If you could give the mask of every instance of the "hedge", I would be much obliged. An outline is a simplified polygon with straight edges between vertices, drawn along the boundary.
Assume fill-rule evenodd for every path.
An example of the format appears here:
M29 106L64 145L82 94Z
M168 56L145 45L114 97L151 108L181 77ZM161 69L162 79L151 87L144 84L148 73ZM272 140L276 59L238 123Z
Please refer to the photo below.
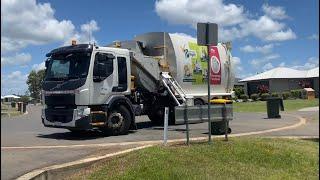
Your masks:
M255 101L258 99L259 95L257 94L251 94L251 99Z
M270 98L270 94L268 93L265 93L261 94L260 98L261 96L261 100L263 100L263 101L267 99L269 96Z
M284 100L289 98L290 96L290 92L284 91L286 92L282 92L282 97Z
M248 96L249 95L243 94L239 96L241 97L240 98L245 102L248 100Z

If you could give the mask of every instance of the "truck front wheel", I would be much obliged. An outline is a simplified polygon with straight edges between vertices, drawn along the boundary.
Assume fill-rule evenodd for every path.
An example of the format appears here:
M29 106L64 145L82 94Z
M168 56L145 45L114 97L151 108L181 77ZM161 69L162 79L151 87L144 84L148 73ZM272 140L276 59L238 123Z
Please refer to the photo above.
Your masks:
M118 107L110 112L107 118L107 124L106 122L107 127L106 127L105 131L107 134L116 135L123 135L128 133L130 127L131 121L131 116L129 111L125 106L121 105L118 106Z

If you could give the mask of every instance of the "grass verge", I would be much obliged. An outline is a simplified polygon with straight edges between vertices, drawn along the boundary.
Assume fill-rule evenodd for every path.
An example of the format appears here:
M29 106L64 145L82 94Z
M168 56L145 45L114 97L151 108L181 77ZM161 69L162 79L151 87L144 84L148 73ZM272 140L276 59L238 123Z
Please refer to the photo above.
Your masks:
M319 141L298 140L290 139L242 138L232 138L227 142L220 140L215 140L211 146L206 143L193 143L190 147L182 146L171 146L169 147L157 146L145 149L118 157L112 159L103 163L103 165L93 166L70 177L67 179L319 179Z
M235 112L265 112L267 111L266 106L266 101L256 101L254 102L249 102L233 103L234 111ZM293 111L298 110L302 108L309 107L319 106L319 99L317 98L318 99L308 100L302 99L288 100L284 100L284 110L287 111Z
M1 104L1 117L9 117L21 115L21 114L18 110L17 108L13 108L9 105L5 104Z

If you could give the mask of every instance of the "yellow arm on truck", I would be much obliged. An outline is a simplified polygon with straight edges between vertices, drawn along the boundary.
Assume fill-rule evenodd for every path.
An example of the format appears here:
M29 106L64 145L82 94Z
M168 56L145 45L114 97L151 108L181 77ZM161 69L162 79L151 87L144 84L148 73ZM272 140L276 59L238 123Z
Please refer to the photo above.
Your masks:
M222 99L213 99L209 101L211 102L209 103L214 104L232 104L232 100Z

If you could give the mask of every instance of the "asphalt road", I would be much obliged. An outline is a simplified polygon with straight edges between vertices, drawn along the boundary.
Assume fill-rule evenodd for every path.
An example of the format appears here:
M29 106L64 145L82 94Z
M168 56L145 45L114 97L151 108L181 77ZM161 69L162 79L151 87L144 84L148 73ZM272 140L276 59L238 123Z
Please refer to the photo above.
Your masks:
M114 143L121 142L131 142L151 140L161 140L163 137L163 128L159 126L151 126L149 119L145 116L137 117L138 130L130 132L129 135L105 137L102 133L94 132L90 132L80 135L74 135L67 130L52 128L45 128L41 123L40 115L41 111L41 106L28 106L28 114L15 117L1 119L1 179L10 179L15 178L32 170L39 168L71 161L88 156L103 151L111 151L116 147L92 147L88 146L79 148L57 148L53 146L88 144ZM233 134L238 133L258 131L287 126L299 122L299 120L283 114L281 119L266 119L266 113L234 113L234 120L229 123ZM266 134L271 136L275 135L282 136L319 136L319 117L318 112L294 112L309 119L307 124L302 127L292 130L275 132ZM190 137L206 136L208 131L208 123L190 124ZM185 125L179 125L175 126L169 126L168 139L186 138ZM33 149L32 146L50 146L50 148ZM5 147L27 147L20 149L8 149Z

